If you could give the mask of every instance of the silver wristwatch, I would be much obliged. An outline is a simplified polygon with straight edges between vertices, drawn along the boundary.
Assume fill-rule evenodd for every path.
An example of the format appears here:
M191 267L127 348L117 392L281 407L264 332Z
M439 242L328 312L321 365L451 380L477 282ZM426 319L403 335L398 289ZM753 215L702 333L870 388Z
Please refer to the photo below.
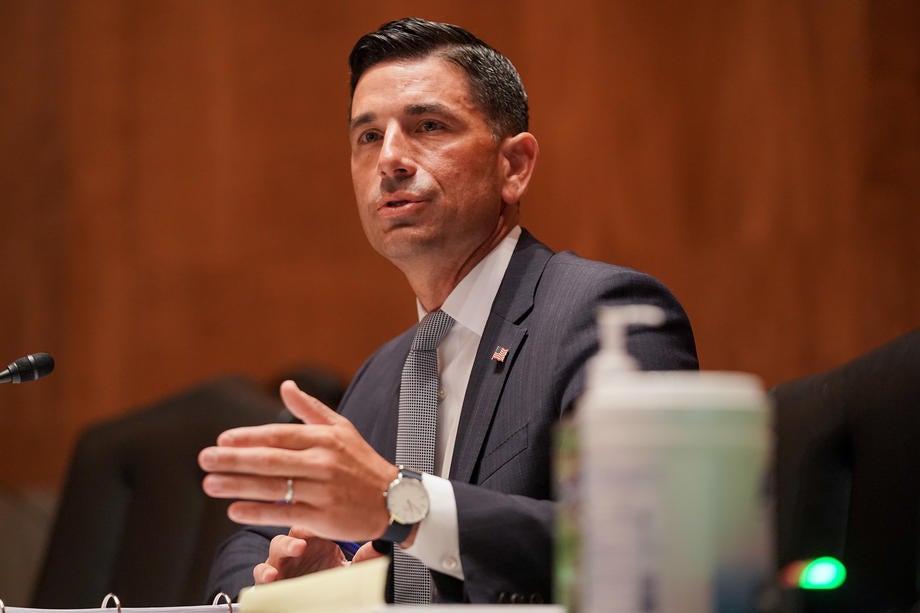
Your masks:
M404 541L411 534L413 527L428 515L430 506L428 494L422 482L422 474L418 472L400 465L399 472L396 478L389 485L384 493L386 508L390 516L390 522L386 531L380 539L397 543Z

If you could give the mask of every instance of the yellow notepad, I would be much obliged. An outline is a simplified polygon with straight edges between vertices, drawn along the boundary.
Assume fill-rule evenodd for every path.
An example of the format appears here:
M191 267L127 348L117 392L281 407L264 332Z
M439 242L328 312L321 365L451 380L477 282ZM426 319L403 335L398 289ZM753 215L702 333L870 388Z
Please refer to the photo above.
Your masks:
M314 573L301 577L283 580L246 589L241 593L240 606L242 613L284 613L291 612L306 613L335 611L339 613L367 613L380 610L385 606L385 588L389 558L383 557L329 570Z

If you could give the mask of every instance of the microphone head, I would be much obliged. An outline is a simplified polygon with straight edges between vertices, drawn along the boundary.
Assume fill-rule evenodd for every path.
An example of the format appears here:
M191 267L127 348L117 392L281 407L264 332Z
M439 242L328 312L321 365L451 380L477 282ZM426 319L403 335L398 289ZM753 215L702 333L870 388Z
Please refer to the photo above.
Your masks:
M17 384L36 380L49 374L54 370L54 359L48 353L34 353L18 359L13 362L4 370L0 374L0 383L4 383L8 382Z

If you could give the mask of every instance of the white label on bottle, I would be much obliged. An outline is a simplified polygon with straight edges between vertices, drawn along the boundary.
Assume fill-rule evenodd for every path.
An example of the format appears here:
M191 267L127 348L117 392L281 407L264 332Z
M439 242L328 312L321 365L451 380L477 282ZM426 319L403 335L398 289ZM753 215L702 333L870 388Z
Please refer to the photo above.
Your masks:
M584 596L585 612L652 613L660 611L658 561L661 548L661 506L662 474L660 467L647 463L603 467L597 465L586 471L586 479L589 483L584 491L590 493L584 509L586 522L583 534L584 560L582 567L588 574L588 580L583 584L586 589Z

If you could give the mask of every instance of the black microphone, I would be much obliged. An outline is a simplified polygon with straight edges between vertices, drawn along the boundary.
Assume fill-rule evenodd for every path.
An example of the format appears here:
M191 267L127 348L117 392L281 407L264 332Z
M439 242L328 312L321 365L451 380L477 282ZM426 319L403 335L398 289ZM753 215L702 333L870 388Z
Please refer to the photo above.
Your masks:
M48 353L34 353L18 359L13 362L4 370L0 372L0 384L5 383L10 383L17 384L36 380L49 374L54 370L54 359Z

